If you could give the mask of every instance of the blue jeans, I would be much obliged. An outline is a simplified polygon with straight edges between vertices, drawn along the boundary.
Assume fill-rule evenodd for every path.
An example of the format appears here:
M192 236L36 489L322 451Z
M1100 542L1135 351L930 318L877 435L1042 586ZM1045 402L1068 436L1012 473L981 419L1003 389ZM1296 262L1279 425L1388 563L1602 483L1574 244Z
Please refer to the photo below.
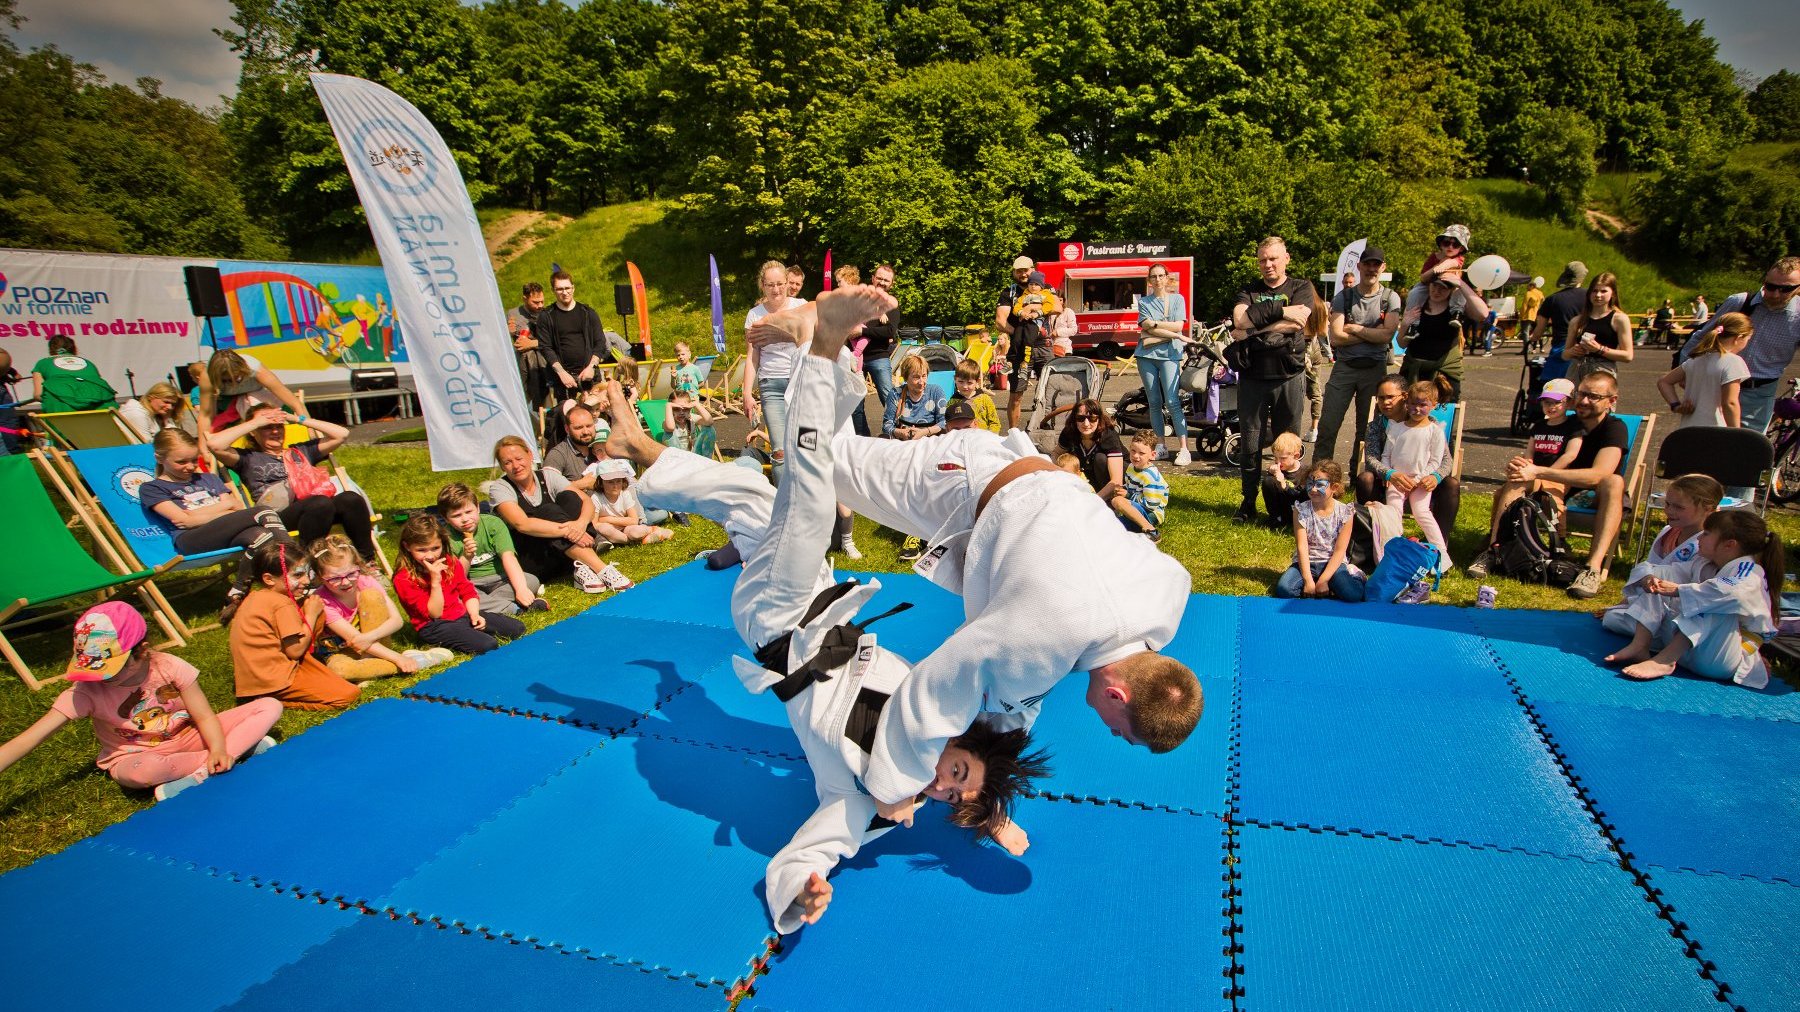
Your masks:
M1350 572L1348 565L1340 565L1329 581L1330 596L1343 601L1361 603L1364 599L1365 579ZM1280 576L1273 590L1273 596L1280 598L1300 598L1304 590L1304 582L1297 564L1288 567ZM1311 562L1311 569L1315 580L1325 567L1326 560Z
M1135 361L1142 381L1147 403L1150 429L1160 440L1165 434L1165 410L1171 417L1168 423L1176 436L1185 439L1188 433L1187 422L1181 408L1178 388L1180 373L1180 363L1172 360L1151 359L1139 356Z
M896 388L893 382L892 360L886 355L866 357L864 361L864 371L873 381L884 412L896 394Z
M771 477L778 485L780 479L785 458L787 409L786 396L789 377L765 379L758 377L758 394L764 425L768 432L772 450Z

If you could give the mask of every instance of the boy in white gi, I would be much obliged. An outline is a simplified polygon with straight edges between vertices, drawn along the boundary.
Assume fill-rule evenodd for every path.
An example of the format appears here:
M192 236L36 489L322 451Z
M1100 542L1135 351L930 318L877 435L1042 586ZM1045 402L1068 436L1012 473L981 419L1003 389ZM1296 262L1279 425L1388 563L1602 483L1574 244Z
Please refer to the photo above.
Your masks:
M643 467L638 490L643 501L667 509L699 513L723 525L745 561L731 595L734 624L757 661L734 657L737 674L751 692L773 691L783 702L815 776L820 807L769 864L765 895L776 929L784 934L819 920L832 896L826 877L835 864L893 825L877 818L875 802L858 785L886 718L886 702L908 675L909 663L881 647L852 619L880 584L836 583L826 556L836 516L833 431L844 425L867 391L857 370L834 361L851 328L894 308L894 300L877 288L851 287L820 296L818 334L809 352L798 356L787 391L787 472L777 493L760 474L662 445L649 438L628 408L615 413L606 452ZM952 821L997 838L1017 854L1025 839L1006 817L1012 798L1048 769L1042 754L1025 754L1029 739L1025 730L967 725L944 749L921 793L953 805Z
M909 824L914 800L931 781L946 743L987 711L1008 726L1031 727L1043 696L1075 669L1088 671L1087 700L1114 735L1158 753L1172 750L1190 734L1204 707L1199 683L1188 667L1155 653L1175 635L1192 585L1186 570L1148 540L1126 531L1083 479L1059 470L1016 429L1005 438L974 428L912 441L875 440L839 430L836 449L836 498L877 523L926 540L929 547L914 569L965 599L965 624L937 650L919 662L891 701L862 785L881 803L882 816ZM811 337L816 312L811 304L766 317L747 333L751 343L803 343Z
M1623 668L1625 677L1649 681L1672 673L1678 665L1704 677L1729 681L1755 690L1766 687L1769 675L1759 651L1762 641L1774 634L1786 559L1780 536L1769 530L1763 518L1741 508L1715 511L1705 522L1699 544L1700 554L1718 566L1718 574L1706 582L1675 584L1660 580L1646 581L1650 592L1675 598L1677 612L1669 645L1650 658Z

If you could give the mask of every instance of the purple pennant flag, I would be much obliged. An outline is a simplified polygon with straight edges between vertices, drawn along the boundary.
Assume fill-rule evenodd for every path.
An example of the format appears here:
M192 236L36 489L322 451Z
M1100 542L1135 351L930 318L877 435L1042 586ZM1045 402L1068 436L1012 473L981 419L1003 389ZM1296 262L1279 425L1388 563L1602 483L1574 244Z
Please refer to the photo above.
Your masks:
M713 338L716 350L722 356L726 350L721 285L716 260L713 255L709 255L712 322Z

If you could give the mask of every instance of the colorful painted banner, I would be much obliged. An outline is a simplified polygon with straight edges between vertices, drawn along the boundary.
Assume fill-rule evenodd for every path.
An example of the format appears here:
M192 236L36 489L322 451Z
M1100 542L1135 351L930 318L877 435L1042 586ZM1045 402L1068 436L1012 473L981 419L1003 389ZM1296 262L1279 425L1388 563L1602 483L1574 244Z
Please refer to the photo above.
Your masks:
M721 283L715 256L709 253L712 334L716 352L720 355L724 355L726 351L726 339L725 334Z
M643 278L636 265L628 260L626 264L633 297L633 302L638 325L638 340L644 349L646 357L655 358L651 340L650 322L647 303L647 295Z
M532 443L534 435L490 258L460 171L436 129L414 106L379 84L341 75L310 75L333 129L365 211L393 295L391 310L411 340L415 382L435 470L488 467L496 440L512 434Z

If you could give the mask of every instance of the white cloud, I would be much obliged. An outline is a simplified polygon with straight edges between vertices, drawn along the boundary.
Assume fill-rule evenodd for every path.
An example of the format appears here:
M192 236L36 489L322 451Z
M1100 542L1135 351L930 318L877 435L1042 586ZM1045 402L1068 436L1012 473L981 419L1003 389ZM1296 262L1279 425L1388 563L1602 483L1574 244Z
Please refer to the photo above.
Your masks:
M212 29L231 27L232 4L226 0L19 0L18 13L27 19L14 38L23 49L50 43L79 61L93 64L113 82L130 84L143 75L164 81L164 93L193 102L202 108L218 104L222 95L235 94L240 62Z

